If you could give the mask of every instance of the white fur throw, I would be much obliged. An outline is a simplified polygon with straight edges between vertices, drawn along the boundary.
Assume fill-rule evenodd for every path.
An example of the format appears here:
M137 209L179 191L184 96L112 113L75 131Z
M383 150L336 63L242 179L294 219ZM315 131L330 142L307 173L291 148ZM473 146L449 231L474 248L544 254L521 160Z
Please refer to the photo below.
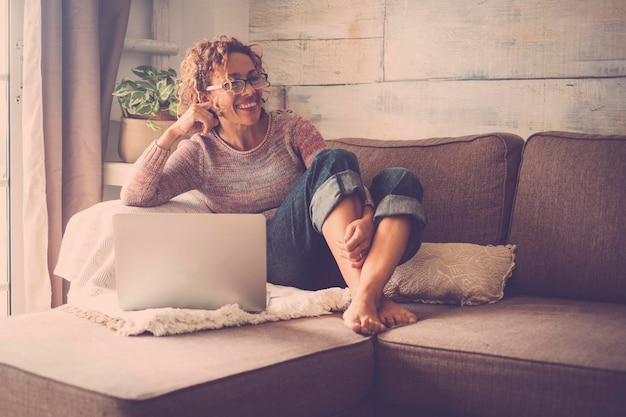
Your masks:
M72 302L59 308L81 317L100 323L125 336L139 335L148 332L156 336L165 336L198 331L300 318L320 316L343 310L349 305L350 299L349 289L333 288L316 291L307 291L268 284L269 300L267 309L259 313L248 313L234 304L228 305L216 310L201 310L164 308L135 311L123 311L118 307L116 291L111 291L95 296L74 293Z

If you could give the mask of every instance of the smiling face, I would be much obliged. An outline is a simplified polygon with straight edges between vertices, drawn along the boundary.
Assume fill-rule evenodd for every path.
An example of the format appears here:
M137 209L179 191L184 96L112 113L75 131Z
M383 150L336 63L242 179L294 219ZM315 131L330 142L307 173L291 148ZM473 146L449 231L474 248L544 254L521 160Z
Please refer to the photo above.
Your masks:
M211 98L219 107L223 112L219 115L220 123L232 123L250 126L258 123L260 119L263 93L263 89L256 89L251 86L249 82L246 82L244 91L238 94L222 89L218 89L211 92ZM252 60L248 55L238 52L233 52L228 55L225 71L217 71L212 78L212 85L219 85L230 80L244 80L261 72L254 64Z

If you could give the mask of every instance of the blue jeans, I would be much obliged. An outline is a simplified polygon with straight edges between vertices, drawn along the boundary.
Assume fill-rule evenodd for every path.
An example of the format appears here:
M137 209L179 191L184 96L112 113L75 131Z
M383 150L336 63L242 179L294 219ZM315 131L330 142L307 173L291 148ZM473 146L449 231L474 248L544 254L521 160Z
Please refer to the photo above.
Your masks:
M267 257L268 281L275 284L314 290L328 286L317 281L318 266L322 260L328 258L329 249L321 232L322 225L327 217L337 204L345 198L355 193L364 201L365 197L365 190L361 180L358 160L353 153L340 149L324 149L318 154L309 168L301 177L268 223L267 234ZM426 218L421 204L423 192L421 184L415 175L403 168L391 168L383 171L374 178L369 189L375 204L375 213L374 222L376 228L384 216L411 215L414 220L414 226L401 263L406 261L416 254L421 244L421 232L426 224ZM345 286L345 281L331 283L335 286Z

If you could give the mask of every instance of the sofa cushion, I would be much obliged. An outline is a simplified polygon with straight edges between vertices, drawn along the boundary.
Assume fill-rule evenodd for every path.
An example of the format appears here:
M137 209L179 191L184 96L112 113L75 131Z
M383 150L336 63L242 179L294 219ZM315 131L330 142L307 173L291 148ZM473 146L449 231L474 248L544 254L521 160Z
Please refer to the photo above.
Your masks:
M495 133L453 138L437 138L404 141L392 140L345 139L329 140L327 145L349 150L356 154L360 162L362 176L367 186L376 174L386 167L405 167L418 176L424 189L424 207L429 221L422 240L430 242L464 242L480 244L500 244L505 243L521 151L524 141L519 137L511 134Z
M495 417L540 416L560 417L595 416L623 416L626 409L626 305L524 296L504 298L498 303L473 307L427 306L411 305L418 317L417 323L386 332L378 336L376 347L376 391L386 401L393 404L416 407L446 415Z
M626 222L624 218L626 203L626 136L603 136L556 132L547 132L530 136L524 149L511 225L509 241L517 245L517 266L507 288L517 293L626 303L626 284L623 279L626 268Z
M398 266L384 289L385 295L398 302L418 302L463 305L476 305L497 302L503 297L506 282L512 273L515 264L514 245L485 246L467 243L436 243L424 242L415 256L403 264Z
M59 416L187 416L325 416L352 409L365 398L370 388L373 369L373 344L371 339L362 337L345 328L340 316L330 316L203 332L160 338L150 336L122 337L102 326L58 310L0 319L0 415L4 417Z

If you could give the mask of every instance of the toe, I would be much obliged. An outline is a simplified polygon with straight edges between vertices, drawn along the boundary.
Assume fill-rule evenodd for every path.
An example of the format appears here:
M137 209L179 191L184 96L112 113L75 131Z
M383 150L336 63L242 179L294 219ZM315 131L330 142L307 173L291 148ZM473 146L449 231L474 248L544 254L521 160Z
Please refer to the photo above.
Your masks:
M391 328L396 326L398 322L398 320L396 316L391 315L384 318L384 323L387 328Z
M407 310L403 316L404 323L407 324L415 323L417 321L417 317L412 312L408 311Z

